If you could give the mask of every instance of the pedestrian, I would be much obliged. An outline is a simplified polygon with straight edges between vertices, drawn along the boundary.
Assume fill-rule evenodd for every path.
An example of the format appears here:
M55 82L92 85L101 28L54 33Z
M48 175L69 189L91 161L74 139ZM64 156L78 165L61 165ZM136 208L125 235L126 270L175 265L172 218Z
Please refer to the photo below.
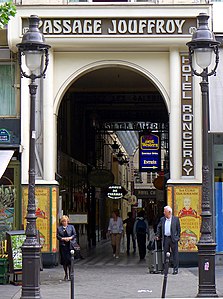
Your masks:
M141 210L138 214L138 215L135 222L133 230L134 238L137 239L138 248L139 252L140 260L144 260L146 255L146 238L148 234L148 240L149 238L149 227L148 222L145 218L145 214L143 210Z
M113 251L113 257L118 258L119 258L120 248L121 239L123 232L123 223L122 219L119 215L119 211L117 210L116 210L112 212L112 216L110 219L108 228L108 232L111 238L111 243Z
M127 244L127 255L129 255L130 251L130 239L132 239L133 249L133 253L137 252L136 251L136 243L133 233L133 229L135 221L135 219L133 217L132 212L128 212L127 214L128 218L123 221L123 224L126 224L126 228Z
M76 233L75 229L73 225L69 225L69 220L68 216L64 215L63 215L60 220L60 225L57 229L57 238L59 242L60 262L64 269L65 275L64 280L70 280L71 260L71 255L70 251L71 249L75 249L79 250L79 245L77 244L76 237Z
M163 246L164 250L164 256L166 260L166 253L171 251L172 252L173 260L173 273L174 275L178 274L179 263L178 242L180 239L180 234L181 230L179 218L175 216L172 215L172 208L169 206L165 206L164 209L164 217L161 218L157 228L156 236L157 240L161 239L162 241Z

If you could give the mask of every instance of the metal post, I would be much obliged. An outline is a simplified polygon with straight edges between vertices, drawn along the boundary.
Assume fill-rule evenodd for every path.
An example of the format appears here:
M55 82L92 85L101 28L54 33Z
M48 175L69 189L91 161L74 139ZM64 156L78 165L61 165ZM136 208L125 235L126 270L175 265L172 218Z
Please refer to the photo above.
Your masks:
M74 255L75 251L73 250L71 250L71 267L70 271L71 287L71 299L74 299Z
M163 283L162 294L161 298L165 298L166 290L167 280L168 276L169 264L170 258L170 254L168 251L166 254L166 257L164 265L164 278Z
M199 242L197 243L198 251L199 283L197 297L217 297L215 281L215 257L216 245L213 239L212 232L212 221L211 204L213 201L211 194L211 180L209 166L208 142L209 120L209 96L208 76L216 75L216 71L219 63L219 50L220 42L216 41L214 33L209 30L208 23L209 16L205 13L200 13L197 18L198 20L198 28L193 33L191 41L187 43L189 50L189 58L191 69L193 74L202 78L202 82L200 83L202 96L202 143L203 149L202 160L202 199L201 228L200 230L201 234ZM202 71L198 72L194 67L196 63ZM208 71L208 67L213 67L213 70ZM215 63L212 62L211 56L215 59Z
M202 78L202 82L200 83L202 95L202 112L203 114L202 119L203 125L202 132L203 154L202 177L203 177L202 184L202 211L201 216L202 220L201 227L201 236L199 241L197 245L198 247L199 280L198 291L198 297L218 297L216 292L215 277L215 257L216 243L214 243L212 236L212 214L211 212L210 179L211 181L208 160L208 141L209 119L209 111L208 94L208 90L209 86L207 78L204 73Z
M22 247L22 272L22 290L21 299L36 299L41 298L40 291L40 249L41 247L37 238L36 219L37 218L35 214L36 209L35 200L35 137L35 105L37 85L35 84L33 79L29 86L30 98L31 101L30 106L30 138L29 161L29 173L28 196L28 200L26 220L27 220L26 231L26 238Z

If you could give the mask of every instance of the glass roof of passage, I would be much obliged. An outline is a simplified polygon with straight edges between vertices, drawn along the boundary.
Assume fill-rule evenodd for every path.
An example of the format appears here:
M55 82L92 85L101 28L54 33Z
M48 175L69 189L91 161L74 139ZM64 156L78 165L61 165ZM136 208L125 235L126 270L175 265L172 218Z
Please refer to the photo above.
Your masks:
M136 150L138 147L138 132L136 131L117 131L116 134L118 137L123 146L128 154L129 155L134 155Z

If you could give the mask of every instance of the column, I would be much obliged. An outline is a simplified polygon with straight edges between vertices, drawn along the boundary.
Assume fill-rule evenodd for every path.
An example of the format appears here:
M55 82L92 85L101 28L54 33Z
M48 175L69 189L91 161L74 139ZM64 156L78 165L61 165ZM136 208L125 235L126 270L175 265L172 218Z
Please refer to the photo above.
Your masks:
M28 184L28 180L29 158L29 146L30 124L30 97L29 88L30 80L26 78L21 78L20 84L21 94L21 144L22 148L21 161L21 183L24 184ZM22 64L24 67L24 71L28 73L28 71L25 67L25 61L23 61ZM21 58L24 59L24 57Z
M55 181L56 165L56 155L57 149L55 145L56 143L55 138L56 140L56 129L54 123L55 122L53 105L54 105L53 83L54 79L54 61L53 52L51 49L49 52L49 64L46 73L46 77L43 81L43 176L44 180L50 182Z
M180 74L180 57L179 52L177 48L170 48L170 75L169 73L170 80L170 106L169 129L169 139L170 161L170 178L171 182L174 181L179 180L181 176L182 159L181 156L181 109L180 86L181 79Z

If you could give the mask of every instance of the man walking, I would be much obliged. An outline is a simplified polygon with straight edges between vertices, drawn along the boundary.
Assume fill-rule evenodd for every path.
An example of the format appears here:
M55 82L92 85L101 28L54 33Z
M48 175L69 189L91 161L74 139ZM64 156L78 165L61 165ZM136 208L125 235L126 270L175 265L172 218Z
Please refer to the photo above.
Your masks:
M181 231L179 218L175 216L172 215L172 208L169 206L165 206L164 209L164 217L162 217L158 225L156 234L156 238L158 239L162 239L163 246L165 259L166 259L166 253L171 251L173 256L173 273L174 275L178 274L179 260L178 246L178 242L180 239L180 233Z
M149 238L149 228L148 221L144 218L145 216L145 214L143 210L141 210L140 212L139 210L138 216L135 222L133 230L134 237L137 239L139 254L141 262L142 261L145 259L146 253L146 237L148 234L148 240Z

